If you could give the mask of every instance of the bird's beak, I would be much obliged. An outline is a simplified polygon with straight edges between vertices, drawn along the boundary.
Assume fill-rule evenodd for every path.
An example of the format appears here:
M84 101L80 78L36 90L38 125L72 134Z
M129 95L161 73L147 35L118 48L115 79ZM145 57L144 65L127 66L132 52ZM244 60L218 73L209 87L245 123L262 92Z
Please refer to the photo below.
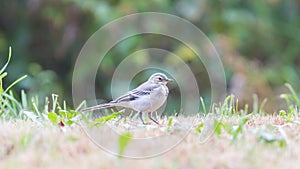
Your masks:
M172 79L166 79L166 82L172 82L174 80Z

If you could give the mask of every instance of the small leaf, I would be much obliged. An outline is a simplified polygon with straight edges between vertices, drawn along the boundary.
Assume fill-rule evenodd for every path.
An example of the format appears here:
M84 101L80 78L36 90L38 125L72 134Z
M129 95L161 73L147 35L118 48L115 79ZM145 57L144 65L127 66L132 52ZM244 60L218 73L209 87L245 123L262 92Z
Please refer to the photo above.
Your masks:
M110 115L99 118L98 118L94 121L97 123L103 123L115 118L122 113L120 112L116 112Z
M195 129L197 132L201 133L202 128L204 127L204 123L200 123Z
M124 133L120 135L119 138L119 156L122 156L126 147L132 138L132 135L129 133Z
M62 116L66 118L70 119L74 117L73 114L68 111L63 110L59 110L58 113Z
M66 123L66 125L70 125L69 126L73 124L74 122L72 120L68 120Z
M73 116L73 117L79 114L81 114L77 111L73 110L69 110L69 111Z
M167 126L168 126L167 131L169 131L172 124L173 119L173 115L172 117L171 115L168 121Z
M285 110L280 110L280 112L279 112L281 116L281 117L285 118L286 114L287 114Z
M216 120L215 119L214 123L215 133L218 135L216 136L220 136L222 131L222 123Z
M58 124L58 118L57 114L53 112L49 112L48 117L48 118L52 123L53 124Z

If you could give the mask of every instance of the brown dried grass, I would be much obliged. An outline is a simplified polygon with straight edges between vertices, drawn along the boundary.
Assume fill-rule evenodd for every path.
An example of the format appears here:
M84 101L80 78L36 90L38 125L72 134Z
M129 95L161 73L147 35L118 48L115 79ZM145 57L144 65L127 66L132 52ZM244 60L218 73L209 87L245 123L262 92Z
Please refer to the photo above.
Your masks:
M243 129L243 136L233 143L226 133L219 136L213 135L206 143L201 143L200 138L200 134L193 130L185 137L181 143L171 150L157 157L145 159L136 159L120 158L104 151L98 147L88 138L83 130L79 127L72 127L62 131L60 127L46 126L40 126L30 121L18 121L0 122L0 169L14 169L16 168L29 169L41 168L50 169L60 168L69 169L112 168L161 168L165 169L172 168L209 168L228 169L241 168L245 169L260 168L299 168L300 154L300 125L292 123L287 123L279 116L267 115L269 116L255 116L249 120ZM257 131L268 125L275 127L274 134L283 133L288 146L282 147L275 143L270 144L263 141L259 141ZM151 135L153 131L144 129L144 135ZM236 119L230 119L226 119L235 123ZM139 132L135 135L141 135L141 130L135 130ZM294 118L295 121L299 121L299 118ZM170 134L176 134L176 131ZM27 141L23 138L29 138Z

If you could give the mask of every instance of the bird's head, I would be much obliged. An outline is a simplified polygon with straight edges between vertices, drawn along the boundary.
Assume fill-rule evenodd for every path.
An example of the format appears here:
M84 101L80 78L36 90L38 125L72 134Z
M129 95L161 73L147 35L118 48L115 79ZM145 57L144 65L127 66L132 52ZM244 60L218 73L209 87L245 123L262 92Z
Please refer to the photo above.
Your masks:
M173 80L168 78L167 77L165 74L161 73L156 73L152 75L151 75L148 81L149 81L156 84L163 84L165 85L169 82Z

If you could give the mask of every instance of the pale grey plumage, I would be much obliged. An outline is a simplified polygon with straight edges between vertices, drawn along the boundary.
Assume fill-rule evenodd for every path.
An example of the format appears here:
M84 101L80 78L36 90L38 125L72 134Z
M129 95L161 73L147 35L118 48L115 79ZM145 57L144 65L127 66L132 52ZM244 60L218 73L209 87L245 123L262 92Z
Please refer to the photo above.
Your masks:
M167 76L161 73L155 73L145 82L136 88L130 91L124 95L108 103L102 104L84 109L81 111L90 111L105 108L117 106L125 107L126 108L130 108L140 113L140 117L144 125L144 123L141 112L148 113L148 117L153 121L158 124L158 122L151 117L151 113L155 111L160 107L163 105L166 100L169 93L168 87L165 85L171 80L167 78Z

